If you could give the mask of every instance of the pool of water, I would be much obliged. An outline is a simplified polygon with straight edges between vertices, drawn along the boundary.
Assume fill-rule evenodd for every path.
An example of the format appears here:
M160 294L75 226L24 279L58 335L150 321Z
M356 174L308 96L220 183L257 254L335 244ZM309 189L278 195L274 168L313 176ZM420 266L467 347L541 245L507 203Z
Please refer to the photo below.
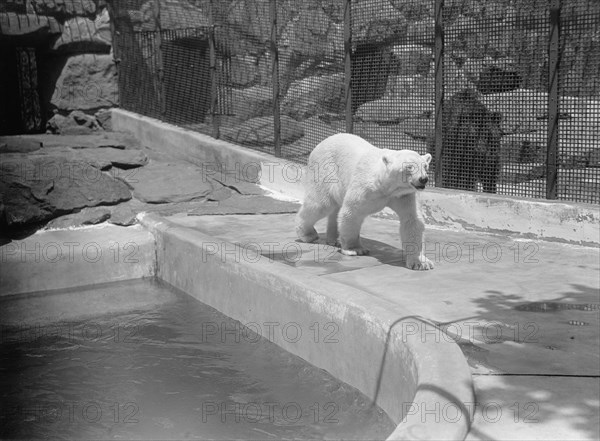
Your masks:
M357 390L252 332L249 328L188 296L157 281L139 281L106 286L101 293L92 289L71 290L66 293L47 293L30 298L2 300L3 321L0 349L0 438L115 439L384 439L396 428L388 415ZM63 309L59 320L52 320L40 310ZM144 294L153 300L144 304Z

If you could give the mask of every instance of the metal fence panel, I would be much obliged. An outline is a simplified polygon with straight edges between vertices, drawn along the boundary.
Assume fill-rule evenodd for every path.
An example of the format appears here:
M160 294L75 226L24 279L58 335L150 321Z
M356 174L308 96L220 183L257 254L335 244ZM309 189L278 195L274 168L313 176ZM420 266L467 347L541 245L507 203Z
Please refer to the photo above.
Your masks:
M558 199L600 203L600 3L596 0L580 0L578 1L563 1L559 16L560 22L559 46L560 58L558 81L559 104L558 123L558 147L557 158L558 174L556 195Z
M111 1L116 33L116 54L119 59L121 102L122 107L302 163L321 140L334 133L350 131L383 148L407 149L434 154L435 186L516 196L598 202L600 147L600 4L595 0L396 1L380 0L156 0Z
M343 24L343 9L332 3L330 8L325 7L325 2L292 2L289 6L289 21L279 37L277 46L279 53L279 87L281 99L281 128L282 156L301 162L305 162L312 149L321 141L332 134L345 131L345 102Z

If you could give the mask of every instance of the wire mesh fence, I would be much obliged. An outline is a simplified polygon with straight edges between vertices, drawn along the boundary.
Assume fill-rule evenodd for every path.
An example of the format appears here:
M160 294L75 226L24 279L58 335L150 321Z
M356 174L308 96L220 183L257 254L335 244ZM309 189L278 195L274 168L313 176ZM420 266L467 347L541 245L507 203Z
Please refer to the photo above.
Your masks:
M311 0L302 2L291 0L117 0L110 2L115 31L115 51L119 62L121 107L301 163L321 140L337 132L352 132L383 148L404 149L433 153L435 186L508 195L600 203L600 4L595 0L403 0Z

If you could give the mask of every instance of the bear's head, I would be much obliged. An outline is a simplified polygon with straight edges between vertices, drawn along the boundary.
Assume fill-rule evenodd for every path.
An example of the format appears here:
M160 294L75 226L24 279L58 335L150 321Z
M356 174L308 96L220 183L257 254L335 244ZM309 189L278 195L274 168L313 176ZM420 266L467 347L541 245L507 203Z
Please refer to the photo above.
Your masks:
M402 150L396 151L388 150L382 158L385 168L384 175L389 184L393 187L393 190L399 189L423 190L428 182L428 178L429 165L432 158L431 154L420 155L416 152L411 150Z

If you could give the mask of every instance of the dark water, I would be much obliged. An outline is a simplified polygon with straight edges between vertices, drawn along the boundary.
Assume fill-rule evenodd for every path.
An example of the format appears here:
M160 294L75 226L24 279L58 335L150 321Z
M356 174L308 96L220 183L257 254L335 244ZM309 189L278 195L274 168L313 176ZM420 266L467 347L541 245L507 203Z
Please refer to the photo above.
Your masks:
M244 328L237 322L184 294L171 292L171 300L151 309L107 314L60 322L15 326L3 324L0 351L0 438L59 439L384 439L395 427L389 417L358 391ZM148 290L168 290L165 286L139 281L148 284ZM125 284L121 297L126 298L128 288ZM78 301L78 293L74 292L72 300Z

